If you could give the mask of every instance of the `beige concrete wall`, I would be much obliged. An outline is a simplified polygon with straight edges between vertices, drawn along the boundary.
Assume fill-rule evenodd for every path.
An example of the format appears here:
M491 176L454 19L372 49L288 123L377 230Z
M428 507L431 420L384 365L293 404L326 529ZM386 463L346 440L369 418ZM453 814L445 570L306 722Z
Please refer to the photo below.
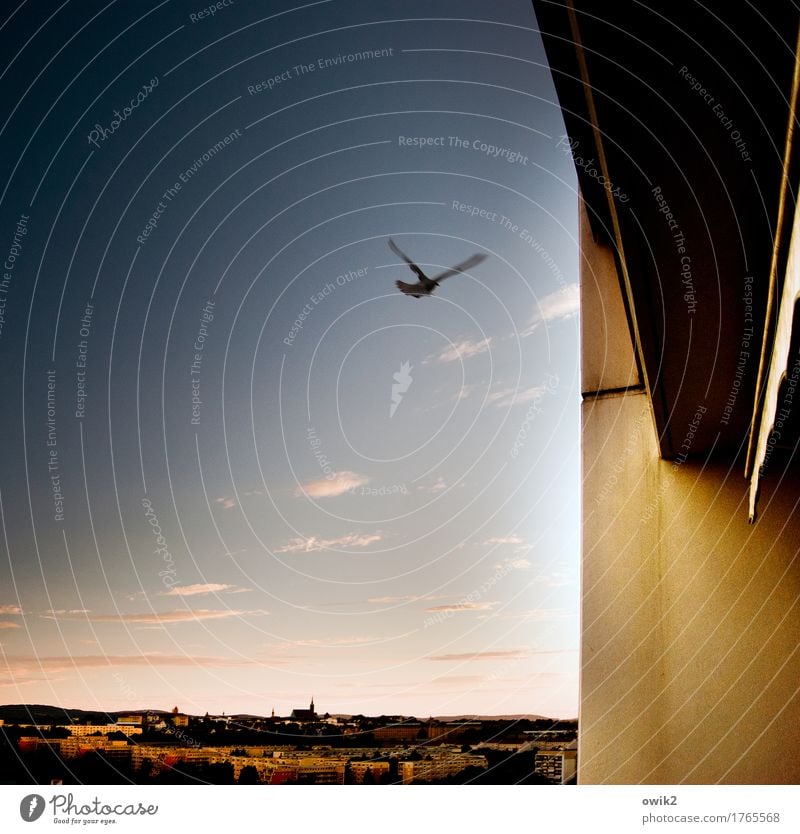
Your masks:
M581 706L579 778L582 783L800 783L800 558L800 482L784 482L778 493L763 492L763 514L753 527L747 523L747 484L740 471L688 461L679 465L658 459L644 393L583 403L584 483Z
M647 395L636 391L586 398L582 405L583 461L582 632L579 782L585 784L800 783L800 479L788 477L775 492L775 479L764 484L758 523L747 524L747 484L741 469L691 460L671 462L659 459ZM583 353L602 354L607 332L616 332L619 322L608 322L604 329L589 326L600 313L582 310ZM595 252L585 240L584 282L591 263L608 252ZM615 364L614 380L631 365L624 355ZM688 427L673 427L676 439L692 434ZM615 285L607 281L602 292L613 293ZM698 414L701 420L715 419L710 411ZM594 379L603 379L603 372L592 366ZM616 309L606 300L604 310Z
M593 240L585 206L581 199L579 206L581 257L581 326L584 349L581 354L581 384L583 392L595 392L638 385L639 381L613 255L609 248L596 245Z

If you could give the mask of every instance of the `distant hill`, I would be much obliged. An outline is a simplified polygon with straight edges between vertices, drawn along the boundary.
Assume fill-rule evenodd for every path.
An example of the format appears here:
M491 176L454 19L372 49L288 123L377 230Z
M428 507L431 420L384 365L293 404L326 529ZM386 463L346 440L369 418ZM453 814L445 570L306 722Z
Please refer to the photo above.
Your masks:
M169 716L169 710L132 709L109 712L56 707L51 705L18 705L0 705L0 717L6 724L19 723L53 723L68 724L75 720L81 723L103 724L115 722L120 715L143 713L148 713ZM493 715L464 714L448 716L434 716L435 720L446 722L478 720L487 721L512 721L519 720L563 722L577 722L577 718L573 719L559 719L533 714L515 714ZM236 714L228 717L235 721L266 719L266 715ZM338 714L332 717L350 719L351 715ZM406 716L405 720L426 720Z
M84 720L91 718L93 723L107 723L110 719L106 713L91 710L67 709L46 705L34 704L30 705L6 705L0 706L0 718L7 723L70 723L72 717ZM93 720L99 718L99 722Z
M446 722L459 721L482 720L486 721L497 720L509 720L554 721L561 720L544 716L532 714L514 714L492 715L483 715L471 714L469 715L441 716L434 716L435 720Z
M85 710L74 708L62 708L49 705L34 704L30 705L0 705L0 717L6 724L48 723L70 724L74 719L81 723L103 724L116 722L118 715L147 712L168 715L168 711L134 709L109 712L94 710Z

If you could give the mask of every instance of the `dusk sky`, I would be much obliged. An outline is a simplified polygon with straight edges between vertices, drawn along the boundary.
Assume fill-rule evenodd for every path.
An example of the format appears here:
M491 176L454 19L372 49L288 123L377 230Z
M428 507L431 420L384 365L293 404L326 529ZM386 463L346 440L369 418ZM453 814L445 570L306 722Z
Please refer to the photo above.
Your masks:
M578 270L576 177L530 0L255 2L190 1L22 3L2 21L0 246L4 267L0 293L3 453L0 459L0 702L110 709L147 708L284 714L314 698L319 712L427 715L532 713L564 718L577 716L579 487ZM486 260L419 300L400 294L393 283L416 278L387 245L390 238L431 275L483 252Z

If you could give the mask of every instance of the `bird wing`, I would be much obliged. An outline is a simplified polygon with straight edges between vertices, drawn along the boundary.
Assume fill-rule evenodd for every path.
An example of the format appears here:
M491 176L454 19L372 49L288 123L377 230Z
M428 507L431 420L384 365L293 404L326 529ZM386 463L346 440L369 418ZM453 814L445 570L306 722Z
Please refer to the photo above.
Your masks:
M485 260L487 256L484 254L475 254L465 261L453 267L434 277L432 280L438 282L453 275L461 273L475 266Z
M421 279L427 279L427 277L417 265L404 253L397 246L392 239L389 239L389 246L392 251L405 262L414 273Z
M411 285L401 281L396 281L395 285L402 293L411 295L417 298L426 293L419 283Z

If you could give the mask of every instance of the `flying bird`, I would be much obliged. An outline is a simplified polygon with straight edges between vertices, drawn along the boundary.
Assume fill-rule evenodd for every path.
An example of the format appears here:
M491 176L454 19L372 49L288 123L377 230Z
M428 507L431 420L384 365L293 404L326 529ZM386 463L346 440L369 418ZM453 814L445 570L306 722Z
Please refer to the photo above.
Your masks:
M409 284L399 280L394 283L402 293L410 295L415 298L427 297L438 287L440 282L446 278L463 272L475 266L487 258L486 254L476 254L465 261L447 270L432 278L425 275L419 266L415 263L397 247L393 240L389 239L389 246L392 251L401 258L418 277L417 283Z

